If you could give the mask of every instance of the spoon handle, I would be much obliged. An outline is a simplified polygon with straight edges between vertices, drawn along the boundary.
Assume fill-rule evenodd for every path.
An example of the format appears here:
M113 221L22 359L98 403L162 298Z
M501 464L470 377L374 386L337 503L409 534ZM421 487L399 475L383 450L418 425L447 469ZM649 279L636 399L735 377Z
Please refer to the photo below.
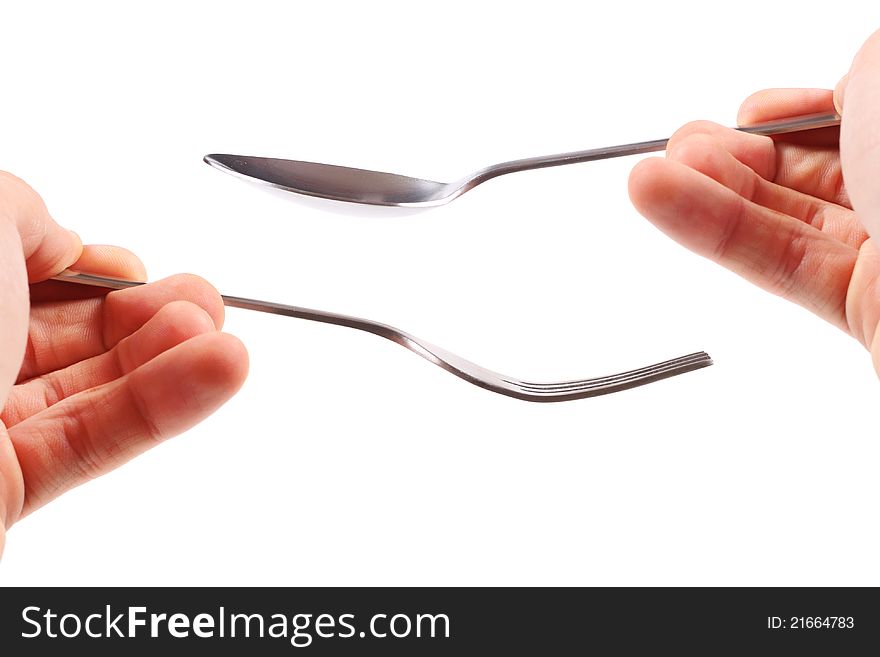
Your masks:
M534 169L586 162L661 151L666 149L669 138L564 153L535 157L505 162L486 168L476 177L475 184L504 174ZM769 136L837 126L840 126L840 116L835 113L821 113L800 116L767 122L735 129L746 133Z

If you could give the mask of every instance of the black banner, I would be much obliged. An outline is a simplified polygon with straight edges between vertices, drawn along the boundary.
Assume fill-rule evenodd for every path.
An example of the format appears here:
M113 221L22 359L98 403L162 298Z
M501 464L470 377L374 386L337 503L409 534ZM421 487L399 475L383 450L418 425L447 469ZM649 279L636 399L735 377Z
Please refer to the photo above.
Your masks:
M147 653L165 656L207 654L230 647L239 655L362 655L582 654L761 655L875 655L880 646L880 600L876 589L806 588L780 589L733 588L574 589L522 588L465 589L383 588L296 589L214 588L184 589L153 588L96 588L88 589L4 589L0 595L0 655L85 653L94 656Z

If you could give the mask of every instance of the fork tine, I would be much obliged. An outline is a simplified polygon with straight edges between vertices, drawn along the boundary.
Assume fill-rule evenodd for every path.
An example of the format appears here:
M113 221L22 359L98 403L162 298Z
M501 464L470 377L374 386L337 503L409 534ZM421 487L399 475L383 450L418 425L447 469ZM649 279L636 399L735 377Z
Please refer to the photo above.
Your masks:
M545 383L527 382L512 379L508 379L509 383L534 391L558 391L562 392L577 389L585 386L594 387L609 385L627 380L637 380L661 372L669 370L677 370L692 364L699 363L711 364L711 360L706 352L696 352L691 354L652 365L616 374L593 378L560 382L549 382Z
M542 402L558 402L580 399L608 394L640 386L708 366L712 364L711 358L704 351L646 368L608 377L571 382L572 387L559 388L557 384L531 384L524 382L511 382L512 388L503 393L523 400Z
M711 360L707 358L696 358L671 364L664 367L656 368L636 374L600 381L593 379L584 380L578 384L562 388L550 386L544 388L536 387L527 388L535 392L550 394L576 393L582 390L620 390L689 371L711 364Z

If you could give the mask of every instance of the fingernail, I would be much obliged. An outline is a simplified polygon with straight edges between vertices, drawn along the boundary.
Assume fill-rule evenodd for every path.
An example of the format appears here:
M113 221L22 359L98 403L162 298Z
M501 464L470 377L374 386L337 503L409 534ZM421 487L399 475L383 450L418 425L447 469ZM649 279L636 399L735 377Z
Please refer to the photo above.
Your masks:
M848 82L849 74L845 74L841 79L836 86L833 93L833 102L837 113L842 115L845 89Z

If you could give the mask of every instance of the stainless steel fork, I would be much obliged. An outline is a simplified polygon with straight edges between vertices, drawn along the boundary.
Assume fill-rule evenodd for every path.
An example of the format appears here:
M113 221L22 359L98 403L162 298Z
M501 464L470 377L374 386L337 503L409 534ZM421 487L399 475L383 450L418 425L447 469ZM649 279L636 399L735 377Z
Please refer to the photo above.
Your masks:
M568 401L607 394L632 388L711 365L713 360L704 352L698 352L642 368L607 376L570 381L549 383L535 383L500 374L482 367L459 356L391 326L365 319L267 301L222 295L225 306L275 314L347 327L371 333L397 343L447 371L470 383L494 392L527 401L544 402ZM56 276L55 280L116 290L139 286L145 283L99 276L67 270Z

